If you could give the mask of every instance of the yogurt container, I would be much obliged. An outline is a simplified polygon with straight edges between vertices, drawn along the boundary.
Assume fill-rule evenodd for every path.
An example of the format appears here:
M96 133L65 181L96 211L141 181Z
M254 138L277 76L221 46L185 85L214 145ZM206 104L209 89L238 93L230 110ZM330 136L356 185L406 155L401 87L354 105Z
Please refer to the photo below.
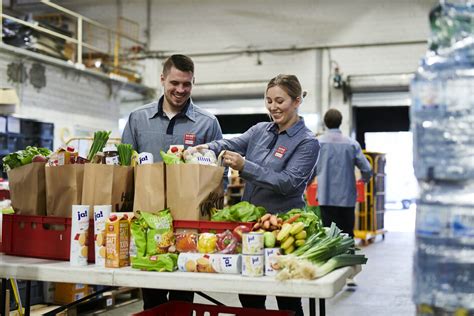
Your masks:
M249 232L251 233L246 233L242 234L242 254L247 255L264 255L264 238L262 233Z
M264 256L262 255L242 255L242 274L243 276L254 277L259 277L264 275Z
M178 270L184 272L204 272L211 273L234 274L241 274L242 258L241 254L212 254L190 253L180 253L178 257Z
M265 248L264 250L265 256L264 254L265 260L265 269L264 274L268 276L275 276L278 272L279 271L275 270L277 257L281 255L281 249L279 248Z
M139 164L153 164L154 160L153 154L147 152L143 152L139 154L138 159Z
M71 265L76 266L86 266L88 257L88 239L89 217L89 205L72 205L72 214L71 219L72 223L71 230L70 261Z
M106 247L106 233L105 229L106 219L110 216L112 209L112 205L94 205L94 234L95 260L95 264L102 267L105 267Z

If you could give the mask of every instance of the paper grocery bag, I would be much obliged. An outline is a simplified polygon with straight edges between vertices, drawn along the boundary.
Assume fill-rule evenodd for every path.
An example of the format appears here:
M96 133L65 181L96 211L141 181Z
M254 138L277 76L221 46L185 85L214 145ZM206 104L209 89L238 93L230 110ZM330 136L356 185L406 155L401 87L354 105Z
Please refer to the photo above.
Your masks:
M134 179L135 183L133 211L136 212L137 210L155 213L166 208L165 201L165 172L164 165L161 161L160 163L139 165L135 167L135 174Z
M39 162L34 162L8 171L8 176L11 204L16 214L27 215L46 215L46 200L45 177L45 163Z
M112 205L112 212L133 212L134 178L133 166L125 166L98 164L89 163L85 164L82 197L82 204L87 205Z
M224 168L212 166L195 164L178 164L174 165L166 165L166 205L171 211L174 220L208 220L210 217L210 210L214 207L222 210L223 204L223 180Z
M80 205L82 198L83 179L84 173L84 164L66 164L68 165L54 166L49 166L45 168L46 184L46 210L47 216L71 217L71 213L72 205Z

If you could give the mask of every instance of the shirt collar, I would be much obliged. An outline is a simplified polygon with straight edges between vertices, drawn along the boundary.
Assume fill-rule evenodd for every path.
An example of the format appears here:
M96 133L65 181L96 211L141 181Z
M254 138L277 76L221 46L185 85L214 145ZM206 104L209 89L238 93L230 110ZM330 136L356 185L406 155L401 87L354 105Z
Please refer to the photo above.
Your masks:
M291 137L297 134L305 125L303 117L300 116L299 118L300 118L298 122L297 122L292 126L283 132L285 133L289 136ZM272 123L267 127L267 131L270 131L276 134L278 133L278 127L276 123Z
M177 115L185 116L189 119L193 121L195 121L195 112L194 105L191 98L189 98L186 104L181 111ZM148 118L151 119L158 117L164 116L165 114L163 110L163 106L164 96L161 96L157 103L157 105L153 111L150 114Z
M329 133L342 133L340 129L338 128L331 128L326 131Z

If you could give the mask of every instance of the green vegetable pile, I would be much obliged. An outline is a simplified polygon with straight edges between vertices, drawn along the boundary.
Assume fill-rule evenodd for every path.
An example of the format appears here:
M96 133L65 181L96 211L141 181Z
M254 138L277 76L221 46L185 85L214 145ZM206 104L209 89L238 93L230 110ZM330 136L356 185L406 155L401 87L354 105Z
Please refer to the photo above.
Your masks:
M255 222L266 213L265 208L260 206L256 206L246 201L242 201L234 205L226 207L221 210L211 210L211 221L220 221L243 222Z
M102 151L108 140L111 133L111 131L98 131L94 133L94 138L87 158L90 162L98 152Z
M3 170L6 172L12 169L28 164L32 162L33 157L40 155L46 157L50 155L51 151L46 148L39 148L31 146L27 146L25 150L21 150L7 155L2 159L3 163Z

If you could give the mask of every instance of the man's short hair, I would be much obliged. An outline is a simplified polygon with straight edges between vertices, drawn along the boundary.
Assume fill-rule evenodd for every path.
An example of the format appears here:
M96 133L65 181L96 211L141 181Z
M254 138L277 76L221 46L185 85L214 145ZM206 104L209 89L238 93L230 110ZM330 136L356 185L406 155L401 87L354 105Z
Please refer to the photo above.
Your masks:
M329 109L325 114L324 118L324 122L326 126L330 129L335 128L339 128L342 122L342 116L341 112L335 109Z
M166 76L169 72L172 67L174 67L179 70L185 72L190 72L194 74L194 64L190 57L183 55L179 54L175 54L167 58L163 65L163 75Z

